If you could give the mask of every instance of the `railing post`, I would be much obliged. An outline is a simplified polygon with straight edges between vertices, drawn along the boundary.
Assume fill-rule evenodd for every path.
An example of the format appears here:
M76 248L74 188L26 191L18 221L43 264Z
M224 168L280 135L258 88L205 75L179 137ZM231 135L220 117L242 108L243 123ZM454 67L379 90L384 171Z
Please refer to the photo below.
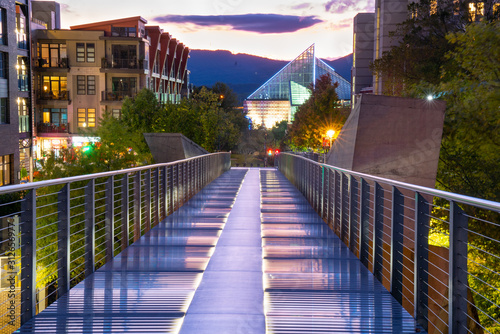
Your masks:
M334 196L335 188L335 172L331 169L329 169L329 175L328 180L329 178L328 201L328 214L327 223L334 232L335 232L334 223L334 212L335 194Z
M394 186L392 188L392 206L391 229L390 278L390 291L394 298L401 304L403 300L402 290L403 286L403 253L404 249L403 244L404 239L403 235L404 231L403 229L404 219L404 198L402 193Z
M58 265L58 280L57 293L59 297L68 292L70 288L70 184L68 183L59 191L58 196Z
M34 189L27 193L22 204L22 209L20 229L21 235L21 322L22 325L29 321L36 313L36 241L37 237L36 224L36 190Z
M467 327L467 305L468 301L467 297L468 283L467 257L468 255L468 219L462 210L455 201L450 201L450 225L449 248L449 320L448 324L449 328L449 333L460 334L468 332Z
M168 168L167 166L163 166L162 168L161 166L161 192L160 190L161 198L163 203L164 204L159 206L159 211L162 206L160 217L160 221L164 220L167 217L168 213L168 181Z
M151 228L151 170L149 169L143 172L145 172L145 181L144 179L145 185L145 210L144 214L145 218L145 233L149 232Z
M349 220L348 225L349 223L349 248L351 252L355 254L355 240L354 227L356 223L356 218L357 208L355 199L358 193L358 184L356 178L349 174ZM359 227L358 232L359 234Z
M377 183L375 183L374 192L374 211L373 236L373 274L381 283L383 280L382 272L383 268L383 222L384 200L384 195L383 188Z
M154 190L154 199L153 201L154 205L154 210L153 225L155 226L159 224L161 213L160 214L161 209L161 199L160 192L161 194L160 185L160 168L158 167L153 170Z
M141 199L141 171L138 171L134 177L134 186L133 190L134 198L133 208L134 212L134 237L133 241L136 242L140 238L141 234L141 208L142 210Z
M168 211L168 215L171 215L174 211L174 178L173 180L174 172L174 167L175 166L171 165L168 168L168 182L169 186L168 193L168 207L169 205Z
M415 192L415 226L414 275L414 317L417 323L427 331L428 329L428 281L428 266L429 248L428 244L429 228L429 204L421 194Z
M362 263L368 268L369 266L369 222L370 200L369 202L370 194L370 187L368 183L361 177L361 195L360 204L359 239L360 255L359 257Z
M349 226L349 216L350 212L348 211L349 205L349 182L347 177L344 173L340 173L341 181L341 203L340 207L341 211L340 210L341 230L341 241L347 244L346 238L346 233L351 233L351 231L345 231Z
M128 173L124 173L121 183L121 224L122 224L121 229L122 238L121 243L121 249L122 251L128 247L129 243L129 232L130 234L129 225L129 219L130 221L129 212L129 178Z
M114 256L114 210L115 212L114 199L115 195L114 190L114 176L110 176L106 183L106 188L105 192L106 194L105 207L106 205L105 214L105 231L106 253L106 263L112 260Z
M333 220L334 232L339 236L337 237L342 238L341 215L340 211L341 197L341 186L340 177L339 173L336 170L334 173L334 191L333 214ZM339 219L336 219L338 215ZM337 203L339 204L337 207Z
M89 277L95 270L95 179L90 179L85 189L85 277Z

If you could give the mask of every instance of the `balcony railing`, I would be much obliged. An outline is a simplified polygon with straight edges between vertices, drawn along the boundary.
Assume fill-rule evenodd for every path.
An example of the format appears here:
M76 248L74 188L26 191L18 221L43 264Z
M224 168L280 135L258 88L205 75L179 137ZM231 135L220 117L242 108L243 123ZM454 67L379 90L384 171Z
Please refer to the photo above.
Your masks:
M39 92L38 97L41 100L70 100L70 96L69 91L43 91Z
M104 68L121 69L143 69L145 68L145 64L143 60L138 60L135 58L103 58L102 61L102 67Z
M0 187L0 258L9 269L1 272L5 277L5 308L0 315L0 332L11 332L27 322L41 310L60 297L65 295L69 290L134 242L185 203L206 185L230 168L230 153L216 153L164 164L152 165L123 170ZM13 304L13 312L6 308Z
M37 132L40 133L69 133L69 123L57 123L59 124L53 123L42 123L42 122L37 124Z
M69 65L68 58L48 57L44 58L39 58L38 61L38 67L49 68L69 68Z
M102 101L121 101L127 96L132 98L136 96L137 92L136 90L132 90L118 91L106 90L108 91L102 91Z
M281 153L276 158L280 171L300 190L316 211L347 246L417 321L428 333L497 333L500 328L500 283L500 203L414 185L373 176L318 163L296 155Z
M20 133L29 132L30 130L30 119L29 115L20 115L19 118L19 131Z

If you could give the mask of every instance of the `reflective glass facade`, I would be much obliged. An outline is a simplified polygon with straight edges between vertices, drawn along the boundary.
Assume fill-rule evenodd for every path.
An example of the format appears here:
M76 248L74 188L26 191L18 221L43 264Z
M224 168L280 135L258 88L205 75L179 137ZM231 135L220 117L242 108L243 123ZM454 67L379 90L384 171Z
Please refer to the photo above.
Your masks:
M288 64L247 98L244 104L247 114L252 120L253 124L263 124L267 127L272 126L276 120L276 111L272 109L267 109L263 106L272 106L272 103L261 103L257 104L251 101L286 101L287 107L287 114L277 122L287 118L289 122L293 120L293 116L297 107L304 103L311 95L310 86L315 83L316 79L325 74L330 74L333 81L338 83L337 93L340 100L350 100L351 88L351 84L335 72L336 71L320 59L316 58L313 44L296 58ZM285 103L280 103L282 109ZM258 110L253 108L259 105ZM282 110L277 114L283 114Z

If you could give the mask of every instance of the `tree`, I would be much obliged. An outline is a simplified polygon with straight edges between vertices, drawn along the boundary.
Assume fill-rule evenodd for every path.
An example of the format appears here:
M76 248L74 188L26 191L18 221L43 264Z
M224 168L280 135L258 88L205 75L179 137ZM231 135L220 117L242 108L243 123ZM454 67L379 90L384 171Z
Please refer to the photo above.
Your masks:
M300 106L296 114L290 130L289 135L291 145L298 149L304 150L309 149L320 149L322 146L322 140L326 135L327 130L332 129L338 133L342 127L349 113L349 109L343 107L339 102L336 90L338 84L332 82L330 75L326 74L317 79L315 86L310 87L312 93L310 97L304 104Z
M408 5L408 11L411 15L408 19L401 23L395 31L390 33L391 37L398 42L391 50L384 52L383 56L373 62L372 69L375 74L384 78L385 84L383 88L383 94L397 96L411 96L414 87L422 82L437 84L443 80L442 73L442 68L448 65L446 54L451 51L454 47L447 38L447 34L465 31L466 26L478 19L488 22L498 20L500 16L500 10L495 10L494 2L487 2L475 4L468 1L445 0L436 2L435 0L422 0L417 2L413 2ZM470 4L475 5L478 9L477 13L470 10ZM483 9L483 15L480 16L480 5ZM454 74L450 69L446 74Z

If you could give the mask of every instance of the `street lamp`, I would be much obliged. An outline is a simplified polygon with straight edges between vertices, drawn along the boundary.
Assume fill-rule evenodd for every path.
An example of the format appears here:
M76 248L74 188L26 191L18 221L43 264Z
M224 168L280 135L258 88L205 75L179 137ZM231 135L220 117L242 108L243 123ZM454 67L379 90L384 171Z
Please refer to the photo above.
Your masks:
M330 149L331 151L332 144L332 140L335 134L335 131L331 129L327 131L327 137L329 138L330 142Z

